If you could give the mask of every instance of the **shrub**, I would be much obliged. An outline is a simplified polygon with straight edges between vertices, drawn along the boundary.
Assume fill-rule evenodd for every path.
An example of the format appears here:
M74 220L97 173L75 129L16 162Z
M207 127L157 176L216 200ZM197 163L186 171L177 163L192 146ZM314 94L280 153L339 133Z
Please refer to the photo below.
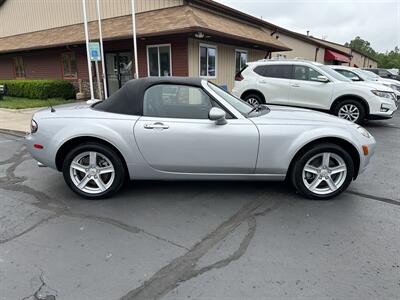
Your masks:
M3 80L5 81L0 81L0 85L7 85L7 96L35 99L62 98L65 99L71 99L75 97L75 92L74 87L71 82L62 80Z

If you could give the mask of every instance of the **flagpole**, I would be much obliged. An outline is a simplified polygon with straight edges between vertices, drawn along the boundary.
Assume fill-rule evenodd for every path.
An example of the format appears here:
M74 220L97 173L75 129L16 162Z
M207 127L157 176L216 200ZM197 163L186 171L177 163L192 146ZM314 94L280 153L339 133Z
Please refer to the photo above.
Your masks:
M108 92L107 87L107 83L105 71L105 62L103 42L102 32L101 15L100 5L99 1L101 0L97 0L96 4L97 6L98 25L99 29L100 50L101 54L102 66L103 86L104 86L104 99L107 99Z
M90 89L91 99L94 99L94 93L93 84L92 71L90 55L89 46L89 36L87 20L86 4L86 0L82 0L83 10L84 23L84 27L86 43L87 62L88 66L89 81L90 85Z
M136 25L135 6L135 0L131 0L132 18L132 25L133 35L134 53L135 71L134 77L137 78L139 78L138 64L137 47L136 29Z

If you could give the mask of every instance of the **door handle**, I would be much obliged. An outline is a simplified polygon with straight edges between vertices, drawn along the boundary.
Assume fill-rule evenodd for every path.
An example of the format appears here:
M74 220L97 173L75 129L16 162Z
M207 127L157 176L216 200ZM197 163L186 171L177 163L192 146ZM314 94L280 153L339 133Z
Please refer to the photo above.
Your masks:
M160 122L156 122L156 123L149 124L145 124L144 127L146 129L168 129L169 127L168 125L164 125L164 124Z
M292 87L300 87L300 85L298 84L291 84Z

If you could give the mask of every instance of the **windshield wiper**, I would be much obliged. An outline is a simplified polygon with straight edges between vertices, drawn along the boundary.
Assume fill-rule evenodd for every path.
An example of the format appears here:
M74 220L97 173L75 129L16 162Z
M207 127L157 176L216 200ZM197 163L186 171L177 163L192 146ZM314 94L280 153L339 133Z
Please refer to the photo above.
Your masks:
M256 106L251 109L247 114L248 116L252 113L256 111L257 112L261 111L264 108L269 110L270 109L266 106L268 105L262 104L257 106Z

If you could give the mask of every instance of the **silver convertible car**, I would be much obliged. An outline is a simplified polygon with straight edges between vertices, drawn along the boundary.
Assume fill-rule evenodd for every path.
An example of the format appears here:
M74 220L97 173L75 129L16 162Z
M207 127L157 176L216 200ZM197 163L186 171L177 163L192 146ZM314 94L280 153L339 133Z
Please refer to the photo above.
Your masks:
M304 196L317 199L331 198L343 192L349 185L366 167L375 149L375 140L364 128L333 116L309 110L276 106L266 106L252 107L212 83L202 79L172 77L168 78L148 78L129 81L120 90L104 101L91 104L74 104L41 110L33 116L30 134L26 137L27 147L34 158L41 164L62 172L67 185L80 196L91 199L108 197L119 190L127 178L133 180L287 180Z

